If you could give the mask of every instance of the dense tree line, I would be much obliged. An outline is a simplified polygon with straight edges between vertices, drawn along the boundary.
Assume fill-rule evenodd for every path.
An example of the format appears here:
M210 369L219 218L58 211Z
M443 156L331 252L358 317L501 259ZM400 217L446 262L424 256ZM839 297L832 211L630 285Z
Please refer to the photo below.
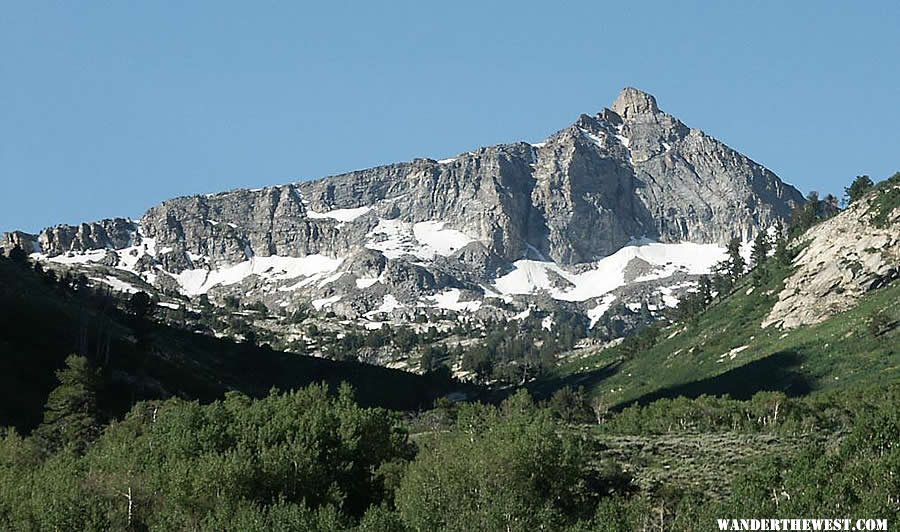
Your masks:
M45 424L27 438L11 430L0 431L0 528L7 530L372 530L386 531L465 530L710 530L717 516L752 516L791 517L821 514L895 519L900 517L900 415L895 407L900 391L896 385L875 395L860 392L795 401L769 392L746 402L717 398L665 401L609 414L594 437L569 424L595 421L586 415L583 391L562 391L542 406L521 391L498 406L463 404L452 406L453 415L446 428L417 434L413 440L400 416L382 409L359 407L347 386L334 396L322 385L253 400L236 392L208 405L176 399L138 403L123 420L102 427L90 414L90 368L70 357L69 373L61 372L59 392L49 401ZM790 431L830 430L834 438L816 438L792 455L764 455L736 471L729 497L713 499L689 486L669 485L641 490L616 462L597 458L605 434L653 434L663 431L736 430ZM75 430L57 430L64 419L78 420Z
M473 372L480 382L494 381L512 384L519 384L535 378L556 365L556 356L560 353L572 349L579 340L587 336L588 324L583 315L560 310L546 315L531 316L520 320L505 320L485 323L483 337L473 345L464 349L461 354L461 369Z
M604 422L603 430L610 433L635 434L664 434L676 432L765 432L785 434L824 433L840 433L850 430L860 415L876 413L883 405L900 404L900 382L881 388L875 396L869 388L844 389L828 393L821 393L806 397L788 397L783 392L760 391L747 401L714 396L702 396L692 399L682 397L671 399L660 399L646 405L634 405L624 408Z

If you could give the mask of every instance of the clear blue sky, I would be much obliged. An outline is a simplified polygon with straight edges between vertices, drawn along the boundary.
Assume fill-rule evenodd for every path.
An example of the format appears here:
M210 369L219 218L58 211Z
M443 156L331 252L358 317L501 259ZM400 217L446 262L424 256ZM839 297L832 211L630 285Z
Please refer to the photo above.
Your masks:
M569 124L582 112L593 113L610 104L624 85L636 86L656 95L661 107L761 162L804 191L839 192L850 178L864 172L881 179L900 169L900 1L649 2L466 2L197 2L44 2L4 1L0 24L0 231L121 216L139 217L149 206L172 196L291 182L422 156L442 159L477 146L520 140L536 141Z

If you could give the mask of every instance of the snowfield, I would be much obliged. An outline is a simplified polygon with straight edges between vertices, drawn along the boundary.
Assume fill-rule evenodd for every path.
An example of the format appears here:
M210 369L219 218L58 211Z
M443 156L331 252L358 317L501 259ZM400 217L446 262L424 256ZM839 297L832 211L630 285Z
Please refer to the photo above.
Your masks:
M382 304L377 308L366 313L367 317L382 313L386 314L404 306L404 305L397 300L392 294L386 294L383 298Z
M460 290L453 288L427 298L434 302L434 306L438 308L460 312L469 311L473 312L479 310L482 305L482 301L467 301L463 302L459 301L461 294Z
M558 300L578 302L602 296L625 285L625 269L632 260L641 259L655 267L653 272L639 277L636 281L664 279L678 272L698 275L709 273L713 265L727 257L725 248L714 244L698 244L686 242L674 244L657 243L644 239L624 247L615 253L592 264L591 270L580 273L571 273L551 262L528 260L519 260L514 263L515 270L495 280L494 289L505 295L528 294L543 290ZM572 285L558 288L551 279L551 272Z
M396 219L379 219L379 223L367 236L371 237L364 247L380 251L388 258L395 259L407 255L412 255L424 260L433 260L437 255L444 256L449 256L475 239L458 230L445 228L445 222L435 221L426 221L413 224Z
M178 283L184 295L195 296L203 294L216 285L229 285L238 283L252 275L257 275L273 281L292 279L303 277L307 278L292 288L299 288L303 284L310 284L323 278L332 273L341 265L344 259L327 257L323 255L310 255L303 257L284 257L280 256L254 257L246 261L225 268L212 270L202 269L186 270L176 275L172 275Z

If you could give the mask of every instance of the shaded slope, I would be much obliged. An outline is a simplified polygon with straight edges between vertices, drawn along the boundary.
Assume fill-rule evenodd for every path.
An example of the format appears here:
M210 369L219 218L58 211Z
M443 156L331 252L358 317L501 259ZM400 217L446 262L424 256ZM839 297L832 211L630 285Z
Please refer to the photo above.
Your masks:
M54 370L62 367L65 356L74 352L84 354L103 368L108 384L104 392L103 405L109 415L121 414L136 400L174 395L206 401L221 397L227 390L238 390L253 396L264 395L271 387L292 388L320 381L335 385L344 381L354 385L361 403L399 409L409 409L430 403L445 385L413 374L357 363L337 362L272 350L191 333L159 324L139 321L123 313L101 297L82 295L45 280L30 269L0 258L0 426L11 425L26 431L38 424L47 394L56 384Z

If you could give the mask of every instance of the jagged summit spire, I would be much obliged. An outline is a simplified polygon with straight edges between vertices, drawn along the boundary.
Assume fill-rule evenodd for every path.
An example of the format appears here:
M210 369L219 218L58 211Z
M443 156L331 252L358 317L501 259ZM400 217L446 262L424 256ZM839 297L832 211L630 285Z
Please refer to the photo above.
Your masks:
M628 118L637 114L655 113L659 111L654 96L633 87L625 87L612 105L612 110L623 118Z

